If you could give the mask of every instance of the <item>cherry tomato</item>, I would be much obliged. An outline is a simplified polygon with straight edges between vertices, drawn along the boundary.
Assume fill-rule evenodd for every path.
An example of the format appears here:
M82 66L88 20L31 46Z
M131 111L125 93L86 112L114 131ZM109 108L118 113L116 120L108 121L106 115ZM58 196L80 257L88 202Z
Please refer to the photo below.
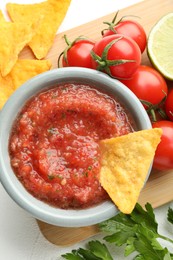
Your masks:
M90 52L92 49L94 45L94 42L91 41L86 39L83 37L79 37L72 42L69 42L65 35L64 37L67 44L67 48L60 54L58 61L58 67L60 67L60 60L61 56L63 56L62 61L62 66L65 67L70 67L74 66L79 67L92 68L92 58Z
M121 82L125 84L139 99L144 101L143 103L145 108L149 110L149 109L153 109L155 110L160 109L161 112L162 103L168 92L168 88L165 80L161 74L159 72L152 68L148 66L140 65L137 70L134 74L131 79L127 80L121 80ZM159 106L154 108L153 105L157 105L160 104L160 108Z
M123 20L125 21L121 21L115 24L115 26L110 26L109 29L104 31L103 37L114 34L116 33L121 34L128 36L134 40L138 45L141 51L141 53L143 53L146 47L147 39L146 34L144 29L140 24L135 21L129 20Z
M130 78L134 73L137 69L141 61L141 53L139 48L137 44L130 38L129 37L118 34L114 35L113 35L105 37L96 42L91 53L93 58L93 64L92 62L93 69L95 69L103 71L110 75L112 77L122 79Z
M173 169L173 122L165 120L161 120L163 121L160 121L153 123L153 128L162 128L163 132L161 139L161 141L158 146L156 150L156 151L153 164L153 168L160 170L164 170Z
M171 89L168 93L168 95L165 103L165 107L166 113L170 120L173 121L173 89Z

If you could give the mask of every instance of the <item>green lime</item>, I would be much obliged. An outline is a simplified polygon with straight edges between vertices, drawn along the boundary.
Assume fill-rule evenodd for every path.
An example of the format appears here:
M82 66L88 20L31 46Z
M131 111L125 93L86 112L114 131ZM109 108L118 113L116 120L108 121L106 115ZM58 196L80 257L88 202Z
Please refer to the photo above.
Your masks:
M151 30L150 35L149 33L147 48L148 56L151 62L162 75L166 78L173 80L173 13L169 13L160 19L154 26Z

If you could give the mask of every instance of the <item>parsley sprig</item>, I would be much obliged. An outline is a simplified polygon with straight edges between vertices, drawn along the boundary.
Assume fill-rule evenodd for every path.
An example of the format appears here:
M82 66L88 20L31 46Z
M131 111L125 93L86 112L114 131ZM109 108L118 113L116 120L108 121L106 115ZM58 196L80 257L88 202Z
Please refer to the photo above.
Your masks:
M72 253L68 253L65 255L62 256L66 259L73 260L82 260L86 259L95 260L113 260L113 259L108 250L105 244L100 242L100 241L97 240L93 241L95 240L88 242L88 249L79 248L78 250L72 250Z
M148 202L145 206L145 209L143 208L137 203L132 213L128 215L121 213L110 219L99 224L100 230L108 233L103 239L108 243L112 243L119 247L120 246L125 245L124 255L128 256L132 253L136 252L135 260L173 260L173 253L169 252L169 250L161 245L157 239L168 241L173 245L173 240L158 233L158 224L156 220L152 206ZM91 240L87 245L87 249L80 248L64 255L62 257L69 260L114 260L110 253L106 244L101 242L97 240ZM169 208L167 215L167 220L173 225L173 209Z

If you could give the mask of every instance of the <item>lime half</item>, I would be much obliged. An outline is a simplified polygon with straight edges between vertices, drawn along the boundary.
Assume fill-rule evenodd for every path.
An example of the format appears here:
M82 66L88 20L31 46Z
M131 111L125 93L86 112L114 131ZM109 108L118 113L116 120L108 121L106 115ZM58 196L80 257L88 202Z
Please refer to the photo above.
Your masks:
M173 80L173 13L169 13L160 19L151 30L151 31L148 38L148 43L147 48L148 56L151 62L160 72L164 77Z

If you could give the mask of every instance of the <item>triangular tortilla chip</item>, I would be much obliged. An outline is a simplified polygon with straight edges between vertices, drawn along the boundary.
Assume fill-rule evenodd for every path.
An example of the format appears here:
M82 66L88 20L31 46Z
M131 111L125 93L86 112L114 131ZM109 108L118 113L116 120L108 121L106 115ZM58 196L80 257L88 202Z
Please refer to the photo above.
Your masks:
M1 10L0 11L0 23L2 21L6 21L3 14Z
M102 165L100 175L100 182L102 186L107 192L112 200L122 213L130 214L134 208L139 196L141 190L146 180L149 170L151 164L154 157L156 148L160 141L162 130L158 128L153 128L155 129L143 130L131 133L127 135L122 136L101 141L100 143L100 147L102 155Z
M9 3L6 5L8 13L12 21L20 21L26 23L29 21L36 21L40 16L41 20L39 26L38 26L36 35L32 39L29 44L30 47L35 55L37 59L45 58L48 52L52 45L57 31L60 25L66 14L68 8L70 4L71 0L63 0L65 1L57 0L50 0L36 4L17 4Z
M43 72L50 70L51 66L51 65L50 61L46 60L27 60L23 59L25 60L18 60L11 71L7 76L3 77L0 74L0 111L12 93L25 82L31 78Z
M0 74L0 111L9 97L13 92L14 90L12 80L10 76L8 74L6 77L2 77Z
M31 78L43 72L50 70L51 66L51 62L48 60L32 60L25 59L21 60L18 60L10 73L10 75L12 79L15 91L18 87L19 87L25 82Z
M0 71L2 75L2 76L6 76L9 73L16 62L18 58L18 55L20 52L24 47L31 39L35 33L36 24L25 23L17 22L9 22L1 21L0 24L0 29L1 27L0 34Z

